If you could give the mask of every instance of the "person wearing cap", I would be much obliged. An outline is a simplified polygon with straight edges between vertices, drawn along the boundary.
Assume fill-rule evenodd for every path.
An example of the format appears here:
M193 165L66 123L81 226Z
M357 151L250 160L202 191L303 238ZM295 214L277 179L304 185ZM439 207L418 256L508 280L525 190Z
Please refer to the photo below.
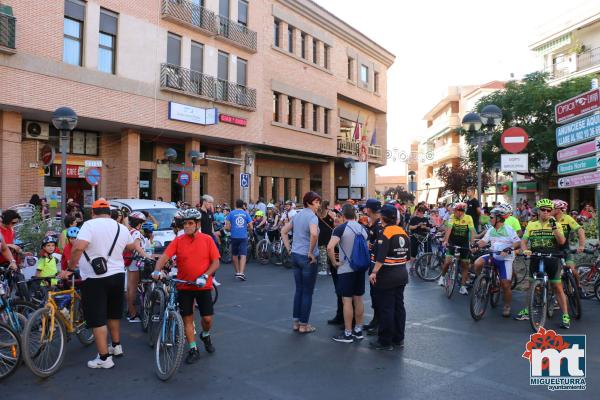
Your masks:
M396 208L390 205L386 205L381 208L380 219L382 228L377 239L377 252L373 269L369 275L369 280L376 289L376 306L379 320L378 339L370 342L371 348L378 350L393 350L394 346L399 347L404 347L406 315L404 303L404 289L408 281L408 272L406 266L409 255L409 237L403 228L396 225Z
M110 207L107 201L101 198L95 201L92 206L92 219L84 222L75 240L66 271L61 272L60 277L66 279L78 267L82 278L81 297L84 316L88 327L92 329L98 354L96 358L87 363L89 368L110 368L114 367L113 356L118 357L123 355L123 350L120 341L120 321L123 311L123 289L125 285L125 272L123 254L124 250L135 251L143 254L143 250L138 243L134 241L127 228L110 218ZM106 269L103 273L98 267L94 268L91 264L98 265L96 260L104 257ZM109 331L113 343L108 346L108 335Z
M141 318L138 314L135 302L137 295L137 286L139 282L139 268L136 262L133 262L133 259L137 254L133 252L127 252L124 254L125 260L125 265L127 268L127 294L128 322L135 323L141 322ZM130 227L129 233L135 243L139 245L141 249L147 249L147 240L142 233L141 228L146 221L146 215L139 211L134 211L129 215L128 219ZM149 258L148 254L144 250L138 254L148 259Z
M380 218L381 202L376 199L372 198L367 200L365 207L365 213L369 219L368 230L369 238L368 236L370 254L371 256L371 264L367 273L370 275L374 267L376 254L377 254L378 238L382 229ZM377 314L375 289L374 285L370 284L370 288L371 306L374 312L373 317L370 322L363 327L363 330L369 335L373 335L377 333L378 327L378 314Z

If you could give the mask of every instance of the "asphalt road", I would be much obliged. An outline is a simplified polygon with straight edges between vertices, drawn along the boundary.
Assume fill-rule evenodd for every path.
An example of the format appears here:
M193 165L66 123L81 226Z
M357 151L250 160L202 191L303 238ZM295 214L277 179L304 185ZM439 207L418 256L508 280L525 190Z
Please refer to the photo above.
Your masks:
M600 304L596 301L584 301L583 320L574 322L567 334L587 334L587 390L583 392L551 392L544 386L529 386L529 362L521 357L530 334L529 323L503 319L499 310L489 310L483 320L476 322L471 319L468 309L468 297L457 295L448 301L440 287L414 279L406 289L407 327L405 347L388 353L370 350L366 338L362 343L344 344L333 342L330 337L338 331L325 323L334 313L335 299L330 276L319 276L315 293L311 321L319 330L309 336L292 333L291 326L293 280L291 271L275 266L249 265L247 282L234 281L231 266L224 265L218 275L222 283L213 332L213 342L217 350L212 356L202 351L201 360L195 365L183 365L170 382L161 382L154 376L153 355L138 324L123 323L125 357L115 360L116 366L110 370L90 370L85 362L95 356L95 347L84 348L75 338L70 342L63 367L56 375L46 380L37 379L24 365L15 375L0 383L1 398L13 400L50 399L167 398L248 399L357 399L361 398L416 399L531 399L568 398L587 399L600 398L600 344L595 336L600 333ZM559 329L556 315L549 328ZM516 295L515 303L520 304L524 296Z

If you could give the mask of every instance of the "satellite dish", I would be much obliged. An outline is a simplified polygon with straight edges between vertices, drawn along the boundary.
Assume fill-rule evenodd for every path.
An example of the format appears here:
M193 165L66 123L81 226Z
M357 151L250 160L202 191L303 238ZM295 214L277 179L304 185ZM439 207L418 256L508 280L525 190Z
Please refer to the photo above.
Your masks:
M164 151L164 155L165 159L171 162L176 160L177 158L177 152L175 149L171 148L168 148Z
M199 160L203 159L203 157L201 153L197 151L193 150L191 150L188 155L190 158L192 164L195 165L197 164Z
M355 160L351 158L346 158L344 161L344 166L349 169L353 167L355 163Z

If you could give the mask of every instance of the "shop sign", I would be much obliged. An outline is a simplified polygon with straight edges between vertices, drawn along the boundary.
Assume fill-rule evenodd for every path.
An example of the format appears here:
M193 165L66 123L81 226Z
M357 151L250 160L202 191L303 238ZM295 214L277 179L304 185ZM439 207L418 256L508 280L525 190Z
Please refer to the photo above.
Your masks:
M600 172L596 171L566 177L558 178L558 188L568 188L582 186L591 185L600 183Z
M558 163L557 171L559 175L564 175L577 173L585 171L594 170L597 168L600 160L595 156L584 158L559 164Z
M150 187L150 181L146 180L140 180L140 188L145 189Z
M186 105L184 104L173 102L169 102L168 115L168 119L203 125L212 125L217 123L217 115L218 113L216 108L208 108L208 109Z
M85 167L88 168L93 168L93 167L97 168L101 168L102 166L102 160L85 160L84 163Z
M596 139L591 141L567 148L559 150L557 153L557 160L561 162L582 157L600 151L600 139Z
M66 165L66 178L85 178L85 166L70 165ZM53 164L53 177L61 177L61 164Z
M231 124L244 127L247 126L247 119L246 119L225 114L219 114L219 121L225 123Z
M565 101L562 102L556 105L555 110L555 119L557 124L561 124L590 113L599 109L600 109L600 89L596 88Z
M556 142L558 147L564 147L590 140L600 135L600 114L595 114L562 126L556 129Z
M501 171L506 172L528 172L528 153L520 154L501 154Z

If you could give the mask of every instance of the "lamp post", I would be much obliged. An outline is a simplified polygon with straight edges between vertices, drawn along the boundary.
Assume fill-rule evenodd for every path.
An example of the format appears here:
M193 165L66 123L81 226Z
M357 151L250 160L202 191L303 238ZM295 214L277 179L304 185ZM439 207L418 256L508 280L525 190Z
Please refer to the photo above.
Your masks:
M66 107L60 107L54 111L52 118L52 122L54 126L60 133L61 161L61 217L64 218L66 214L66 177L67 173L66 168L66 151L70 132L76 127L78 120L77 114L70 108Z
M414 194L415 190L414 183L414 179L416 174L414 170L413 172L412 170L408 172L408 174L410 178L409 188L409 192L412 194Z
M498 200L498 175L501 167L499 163L495 163L494 165L495 177L495 200L494 202L497 206Z
M427 182L425 183L427 194L427 204L429 204L429 199L428 199L430 184L431 183Z
M463 117L462 124L464 130L473 134L479 132L482 126L485 126L490 133L499 123L502 117L502 111L498 106L491 104L486 106L482 109L480 114L473 112L468 113ZM477 162L477 182L478 200L481 204L482 190L482 149L481 145L482 139L481 134L477 134L477 153L478 157Z

